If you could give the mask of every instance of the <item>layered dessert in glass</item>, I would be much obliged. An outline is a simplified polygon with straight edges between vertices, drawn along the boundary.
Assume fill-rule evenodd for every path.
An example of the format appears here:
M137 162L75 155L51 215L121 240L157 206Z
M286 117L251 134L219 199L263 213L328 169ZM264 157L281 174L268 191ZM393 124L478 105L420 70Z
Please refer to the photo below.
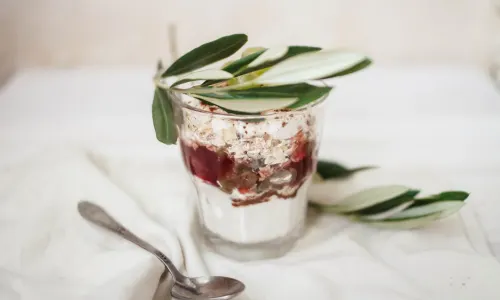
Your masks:
M322 104L333 88L326 80L360 71L371 64L371 60L363 54L343 49L323 49L319 47L299 45L270 47L252 47L244 50L239 58L233 57L248 41L247 34L237 33L221 37L194 48L164 68L160 60L154 77L155 89L152 105L152 117L157 140L167 145L179 144L186 168L196 188L201 236L209 247L224 255L243 260L278 257L290 250L303 231L308 200L307 192L316 168L323 109ZM226 61L219 68L214 65L229 57L235 59Z
M176 94L173 101L179 135L179 142L184 162L196 188L198 199L199 223L206 243L216 251L237 259L254 259L280 256L291 248L303 230L307 205L306 195L312 175L315 171L322 119L321 110L323 99L319 99L311 104L295 110L269 110L256 115L231 114L214 105L206 104L199 100L186 95Z

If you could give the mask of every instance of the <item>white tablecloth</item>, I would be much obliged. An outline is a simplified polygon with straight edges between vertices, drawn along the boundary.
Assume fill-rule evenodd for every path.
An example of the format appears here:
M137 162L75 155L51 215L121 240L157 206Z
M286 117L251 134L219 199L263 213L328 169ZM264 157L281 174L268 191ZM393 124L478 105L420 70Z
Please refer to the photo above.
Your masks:
M85 223L76 213L76 202L82 197L100 203L126 224L166 252L191 275L210 273L230 275L244 280L249 288L242 298L259 299L496 299L500 296L500 266L491 253L500 254L500 207L497 197L500 186L500 98L481 69L432 65L428 67L377 67L345 79L330 99L321 152L321 157L339 160L349 165L376 164L387 174L425 190L454 188L468 190L472 195L459 215L424 229L411 231L379 231L332 216L311 216L307 233L292 252L281 259L243 264L223 258L199 248L191 232L191 204L185 200L190 188L188 181L180 176L183 172L177 148L162 145L155 140L150 114L152 69L132 68L64 70L26 70L19 73L0 92L0 237L8 245L0 250L0 299L148 299L153 296L163 267L139 249Z

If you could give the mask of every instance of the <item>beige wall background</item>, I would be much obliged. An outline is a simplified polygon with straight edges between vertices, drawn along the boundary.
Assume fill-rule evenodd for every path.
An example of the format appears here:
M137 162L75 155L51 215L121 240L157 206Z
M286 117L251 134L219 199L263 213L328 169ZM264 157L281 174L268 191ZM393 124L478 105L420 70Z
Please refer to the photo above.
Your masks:
M18 68L33 67L72 67L86 65L115 65L154 64L159 57L169 60L167 27L169 23L175 24L178 32L178 45L181 53L201 43L227 33L242 32L248 33L250 37L249 45L308 44L329 47L350 47L363 50L380 62L395 63L433 63L484 64L488 62L493 31L491 20L492 10L490 0L278 0L176 0L0 0L0 61L3 74L14 66Z

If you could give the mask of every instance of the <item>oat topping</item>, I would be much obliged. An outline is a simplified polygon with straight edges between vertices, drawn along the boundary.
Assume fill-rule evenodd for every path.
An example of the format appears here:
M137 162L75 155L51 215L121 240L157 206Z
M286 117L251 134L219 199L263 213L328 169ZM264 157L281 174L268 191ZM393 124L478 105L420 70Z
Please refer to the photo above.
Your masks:
M256 121L235 117L206 113L194 110L184 109L181 136L181 145L186 165L194 175L217 187L231 198L235 207L266 202L273 195L283 198L293 197L312 171L314 163L314 151L316 137L315 120L312 113L308 110L291 113L284 112ZM213 107L191 100L188 104L205 111L211 112Z
M314 116L308 110L291 114L284 113L270 118L265 118L260 122L247 122L241 119L226 118L220 115L207 114L189 110L183 110L184 128L182 138L188 143L194 142L212 148L223 148L237 160L259 159L263 158L266 164L280 164L286 162L298 144L295 139L298 133L301 139L315 140ZM194 107L207 111L221 110L212 106L203 104L198 100L191 98L185 102Z

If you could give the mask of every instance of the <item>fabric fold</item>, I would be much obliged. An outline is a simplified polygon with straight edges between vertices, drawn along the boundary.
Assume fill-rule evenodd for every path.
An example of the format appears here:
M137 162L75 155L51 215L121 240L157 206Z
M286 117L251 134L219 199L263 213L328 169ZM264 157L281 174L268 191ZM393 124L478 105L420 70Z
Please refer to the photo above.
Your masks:
M76 208L78 201L85 199L100 205L132 231L163 251L180 267L183 263L182 251L175 232L152 221L139 207L137 203L102 174L81 150L59 148L41 153L22 163L3 168L0 173L0 238L8 243L0 256L0 278L4 278L6 283L2 285L2 293L25 299L151 299L164 268L158 260L138 247L86 221L78 215Z
M0 238L10 243L0 256L0 299L38 300L43 299L126 299L168 299L171 282L156 258L132 244L83 220L77 213L76 204L81 199L86 199L102 206L119 221L169 256L189 276L220 275L238 278L246 284L247 290L237 300L313 299L321 300L394 299L403 300L473 299L496 300L499 294L500 266L491 256L478 253L467 237L460 215L456 215L421 229L413 230L379 230L364 224L352 223L342 217L309 211L305 234L290 253L282 257L265 261L237 262L211 252L200 245L195 230L195 204L192 198L193 189L178 156L148 156L149 151L145 148L142 155L102 150L61 147L51 149L18 163L2 165L0 169ZM402 183L414 183L425 190L440 184L425 182L425 176L409 173L396 175ZM378 184L365 178L358 182L365 185ZM357 179L352 182L352 189L358 189Z

